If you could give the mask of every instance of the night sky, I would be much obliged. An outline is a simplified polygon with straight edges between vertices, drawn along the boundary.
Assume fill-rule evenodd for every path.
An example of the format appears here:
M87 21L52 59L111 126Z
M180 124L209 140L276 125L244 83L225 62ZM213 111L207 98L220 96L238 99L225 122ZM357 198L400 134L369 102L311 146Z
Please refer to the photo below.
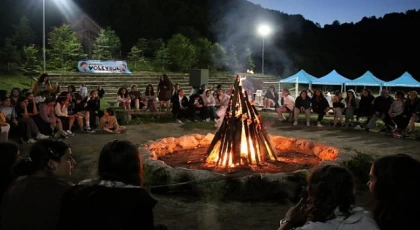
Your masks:
M420 0L248 0L265 8L273 9L290 14L302 14L305 18L323 25L330 24L335 20L337 20L342 23L347 22L358 22L364 17L370 17L372 16L381 17L385 14L393 12L404 12L411 9L420 9Z

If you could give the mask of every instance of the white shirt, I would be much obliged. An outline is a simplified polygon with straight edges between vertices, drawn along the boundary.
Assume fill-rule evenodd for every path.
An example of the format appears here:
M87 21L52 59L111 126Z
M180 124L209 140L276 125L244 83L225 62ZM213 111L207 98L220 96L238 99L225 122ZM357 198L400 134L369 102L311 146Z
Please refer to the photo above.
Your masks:
M288 96L284 97L284 102L283 106L284 104L288 109L292 111L294 109L295 105L295 99L290 95L286 95Z

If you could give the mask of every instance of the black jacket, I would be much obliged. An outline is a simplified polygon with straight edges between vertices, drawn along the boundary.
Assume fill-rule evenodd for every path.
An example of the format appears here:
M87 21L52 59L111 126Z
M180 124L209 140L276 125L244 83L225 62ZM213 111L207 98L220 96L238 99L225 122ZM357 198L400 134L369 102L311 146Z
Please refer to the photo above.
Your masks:
M172 113L173 112L175 114L179 112L181 108L181 104L183 108L187 109L188 107L189 102L187 97L184 95L181 100L180 102L179 97L178 95L174 95L173 97L172 95L171 101L173 105Z

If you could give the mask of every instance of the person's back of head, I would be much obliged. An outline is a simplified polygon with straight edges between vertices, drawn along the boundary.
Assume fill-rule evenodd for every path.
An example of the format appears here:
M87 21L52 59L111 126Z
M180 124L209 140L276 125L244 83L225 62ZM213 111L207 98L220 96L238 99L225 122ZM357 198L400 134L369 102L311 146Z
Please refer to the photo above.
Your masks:
M0 147L1 151L0 158L0 201L1 201L3 193L14 179L15 179L15 175L13 171L13 166L15 165L19 158L19 150L17 145L13 143L9 142L0 142Z
M138 152L137 148L132 142L126 141L115 140L106 144L103 148L101 152L99 157L98 168L98 173L101 180L110 181L116 181L121 182L125 184L137 186L142 186L142 168L141 159Z
M418 208L420 205L420 198L418 194L420 190L420 162L405 154L398 154L383 157L375 161L371 169L369 187L374 197L375 204L373 210L373 214L378 226L382 229L406 229L417 225L418 213Z
M323 165L315 168L308 177L308 201L309 205L306 209L306 213L309 221L318 221L323 222L335 218L334 212L337 207L343 215L348 216L352 214L352 207L355 202L354 185L354 180L350 172L346 168L336 165Z
M31 147L29 155L30 155L31 163L28 170L29 176L38 172L43 175L55 177L60 178L65 178L71 176L71 171L75 163L72 157L72 153L70 148L65 142L47 139L45 140L39 140Z

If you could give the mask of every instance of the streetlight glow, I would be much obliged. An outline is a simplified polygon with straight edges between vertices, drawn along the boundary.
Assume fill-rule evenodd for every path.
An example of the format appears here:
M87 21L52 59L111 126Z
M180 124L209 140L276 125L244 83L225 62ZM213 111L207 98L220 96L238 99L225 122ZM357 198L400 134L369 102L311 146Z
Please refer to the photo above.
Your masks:
M270 34L271 32L271 28L267 25L261 25L258 27L258 31L259 35L260 35L264 37Z
M264 75L264 61L265 37L271 33L271 29L268 25L262 24L263 25L259 25L257 30L259 35L262 36L262 75Z

